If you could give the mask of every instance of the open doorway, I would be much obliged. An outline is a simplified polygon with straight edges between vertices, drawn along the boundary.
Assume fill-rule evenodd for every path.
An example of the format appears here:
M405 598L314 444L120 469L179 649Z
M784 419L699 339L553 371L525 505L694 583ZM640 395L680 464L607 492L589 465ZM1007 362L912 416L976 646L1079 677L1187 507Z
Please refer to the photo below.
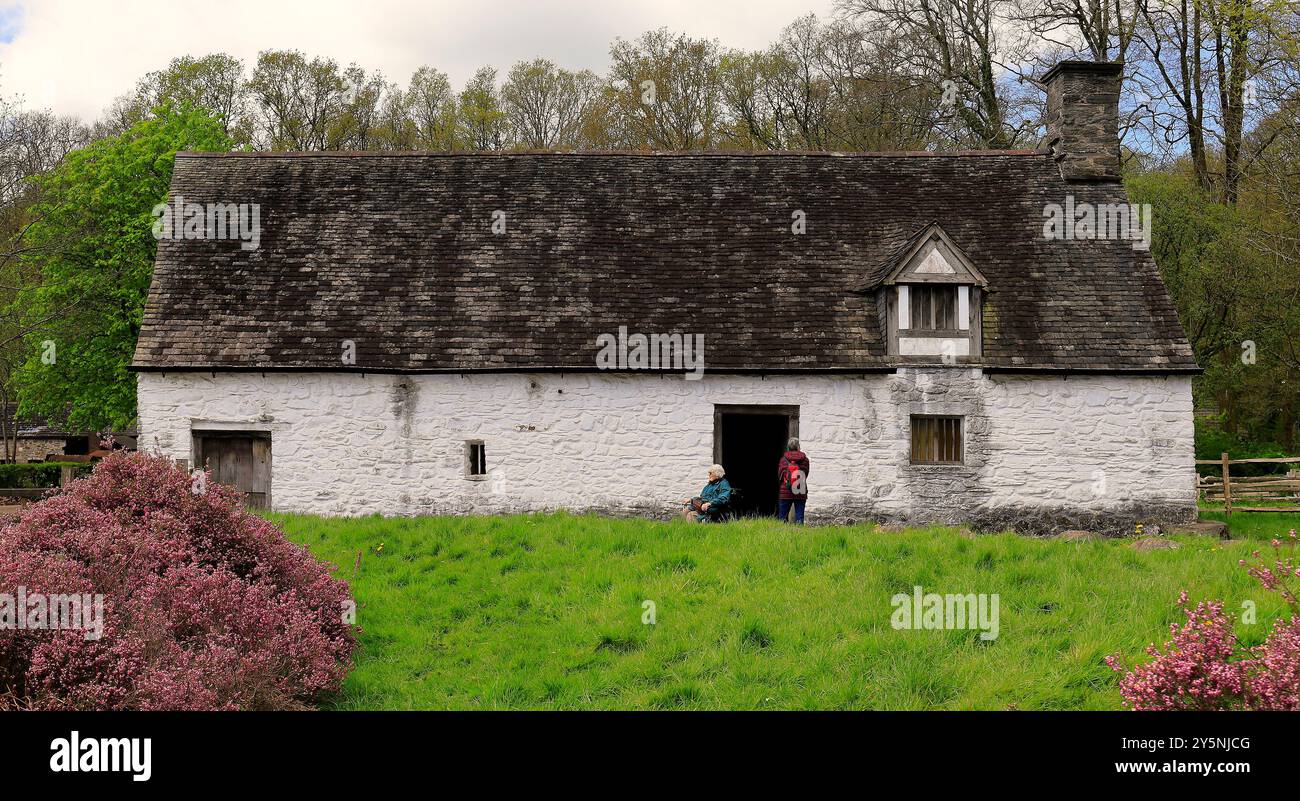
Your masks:
M728 482L741 493L734 509L740 516L776 516L778 492L778 465L789 437L798 435L798 406L774 405L715 405L714 424L714 459L725 468Z

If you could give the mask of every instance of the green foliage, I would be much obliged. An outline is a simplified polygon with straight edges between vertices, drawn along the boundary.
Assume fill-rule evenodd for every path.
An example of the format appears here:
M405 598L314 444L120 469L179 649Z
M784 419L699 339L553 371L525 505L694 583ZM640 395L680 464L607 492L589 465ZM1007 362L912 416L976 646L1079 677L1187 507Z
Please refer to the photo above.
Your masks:
M205 109L221 121L225 132L238 144L245 145L252 141L252 133L246 111L248 88L243 79L244 67L243 62L226 54L219 53L197 58L187 55L172 60L166 69L148 73L140 82L137 88L138 101L146 109L165 105Z
M1224 452L1229 453L1232 459L1265 458L1278 458L1292 456L1279 443L1253 439L1242 433L1234 434L1226 432L1218 421L1198 419L1195 423L1196 459L1219 459ZM1237 475L1238 471L1247 466L1233 466L1233 475Z
M259 54L258 62L248 83L248 89L260 110L258 127L262 130L263 144L273 150L314 150L331 149L331 129L340 126L348 86L335 61L328 58L308 58L297 50L280 51L268 50Z
M420 148L439 151L454 150L456 145L457 111L457 98L446 75L428 66L417 69L410 79L408 91L402 96L406 105L405 112L409 114L409 123L415 130L415 144ZM390 123L389 128L397 127Z
M0 488L51 488L59 486L59 478L61 467L74 467L77 478L90 473L91 465L84 463L39 462L24 464L0 464Z
M1235 458L1247 451L1275 451L1268 455L1286 455L1295 448L1295 427L1300 405L1300 371L1293 354L1300 331L1300 319L1291 300L1300 294L1300 275L1279 249L1261 247L1260 238L1268 223L1258 212L1244 205L1229 206L1202 191L1190 176L1177 172L1150 172L1130 176L1125 180L1132 203L1150 204L1153 211L1153 254L1204 374L1197 379L1194 389L1198 406L1218 405L1221 414L1217 427L1198 425L1198 458L1217 458L1225 447Z
M1172 295L1198 358L1202 362L1234 342L1233 311L1241 290L1241 282L1251 265L1243 234L1246 229L1237 210L1218 203L1201 191L1190 178L1176 174L1152 172L1129 176L1125 183L1132 203L1151 205L1153 212L1152 254Z
M58 168L36 179L40 198L33 208L34 222L24 239L25 257L39 269L39 282L23 289L7 313L18 316L29 333L26 338L29 355L15 375L21 415L40 416L84 429L126 428L135 417L135 379L128 370L141 322L157 244L152 233L152 208L166 198L175 154L178 150L221 151L232 146L219 121L203 111L167 107L123 133L70 153Z
M1179 550L1136 553L1126 541L1067 542L1010 535L964 536L949 527L885 533L871 526L796 528L767 520L703 525L558 514L502 517L332 519L268 514L317 557L336 563L356 594L362 647L334 707L345 709L1008 709L1120 709L1117 677L1101 660L1113 652L1137 662L1177 617L1177 593L1258 603L1260 624L1238 627L1242 637L1260 642L1282 606L1236 564L1259 543L1179 536ZM1000 594L1000 634L990 643L971 630L894 630L890 598L918 584L927 592ZM1276 522L1261 538L1286 533ZM654 602L652 624L644 602Z
M489 67L478 69L459 96L459 138L470 148L476 150L493 150L501 148L505 139L506 113L501 109L499 92L496 88L496 69Z
M722 52L716 40L696 39L661 28L646 33L632 41L616 39L610 48L611 67L610 80L614 114L620 129L613 138L623 142L625 147L676 150L713 149L719 145L723 103L722 90L717 81Z

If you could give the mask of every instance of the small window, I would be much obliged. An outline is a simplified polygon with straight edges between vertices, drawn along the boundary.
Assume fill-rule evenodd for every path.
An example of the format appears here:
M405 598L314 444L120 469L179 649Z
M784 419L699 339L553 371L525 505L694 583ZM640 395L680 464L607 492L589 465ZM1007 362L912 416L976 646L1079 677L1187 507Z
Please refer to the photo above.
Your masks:
M911 462L915 464L957 464L963 462L963 418L946 416L911 416Z
M910 330L954 330L958 328L957 322L958 288L952 285L931 285L919 284L910 286Z
M482 440L466 441L466 475L472 477L483 477L487 476L485 446Z

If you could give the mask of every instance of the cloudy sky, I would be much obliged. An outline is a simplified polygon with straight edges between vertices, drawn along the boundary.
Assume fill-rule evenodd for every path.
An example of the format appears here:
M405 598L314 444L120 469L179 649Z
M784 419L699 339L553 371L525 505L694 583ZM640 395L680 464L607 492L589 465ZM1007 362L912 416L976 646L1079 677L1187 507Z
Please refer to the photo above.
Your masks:
M263 49L295 49L384 72L388 79L404 83L414 69L427 63L448 73L454 85L461 85L479 65L492 64L503 71L517 60L543 56L569 68L605 69L609 43L616 37L631 38L661 25L693 36L715 38L732 47L757 48L773 40L789 22L810 11L826 18L834 12L832 0L401 0L0 0L0 96L22 95L26 105L93 119L116 97L130 91L139 77L178 56L225 52L244 60L249 70Z

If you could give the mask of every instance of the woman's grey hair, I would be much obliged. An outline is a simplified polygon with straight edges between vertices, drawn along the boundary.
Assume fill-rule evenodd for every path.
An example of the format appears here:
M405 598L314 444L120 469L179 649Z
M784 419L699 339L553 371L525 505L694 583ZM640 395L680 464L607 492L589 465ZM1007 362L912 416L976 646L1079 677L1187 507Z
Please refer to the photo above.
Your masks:
M790 437L787 443L787 450L794 451L799 450L800 446L799 440L794 437Z
M708 472L714 475L718 478L722 478L725 477L725 470L721 464L714 464L709 468Z

